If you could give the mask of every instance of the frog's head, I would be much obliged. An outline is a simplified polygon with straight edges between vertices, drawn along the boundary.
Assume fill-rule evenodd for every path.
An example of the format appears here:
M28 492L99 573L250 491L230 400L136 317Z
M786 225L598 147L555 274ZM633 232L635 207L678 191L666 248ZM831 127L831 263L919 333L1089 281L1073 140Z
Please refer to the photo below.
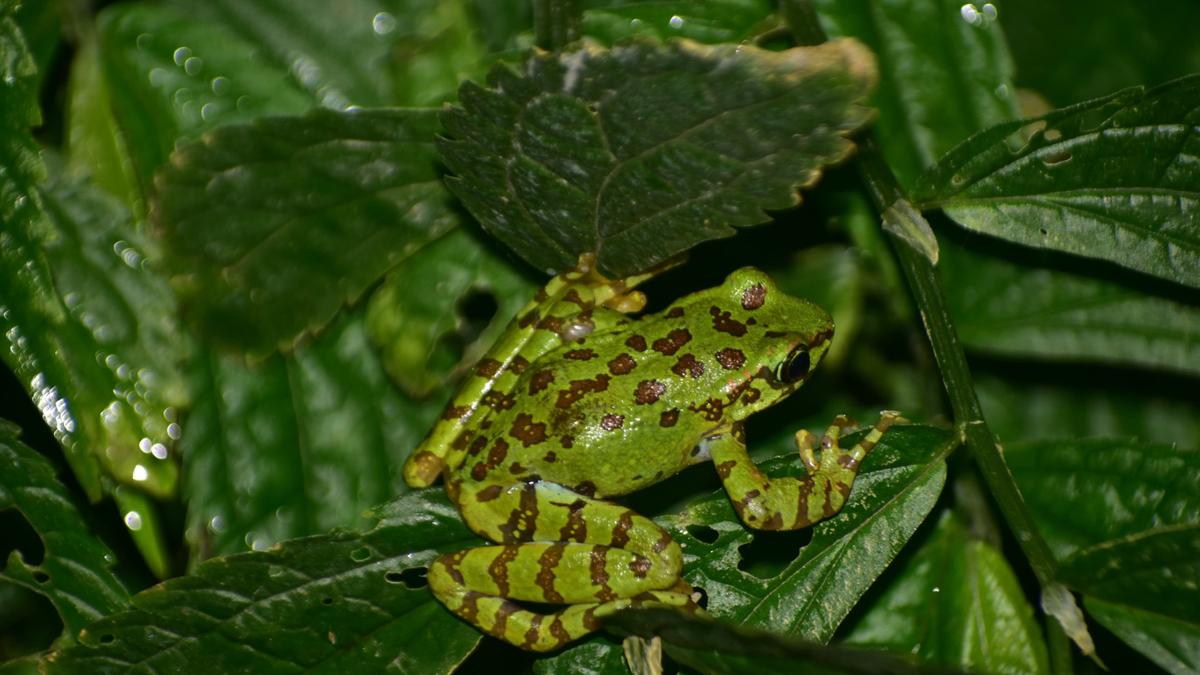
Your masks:
M834 330L832 319L824 309L808 301L785 294L765 273L753 268L743 268L732 273L720 287L720 294L726 300L721 312L710 311L716 335L729 338L728 352L717 351L716 358L730 378L725 387L727 393L737 395L737 401L730 413L738 420L774 404L794 391L809 377L829 348ZM730 354L737 360L739 351L746 358L739 368L728 370Z

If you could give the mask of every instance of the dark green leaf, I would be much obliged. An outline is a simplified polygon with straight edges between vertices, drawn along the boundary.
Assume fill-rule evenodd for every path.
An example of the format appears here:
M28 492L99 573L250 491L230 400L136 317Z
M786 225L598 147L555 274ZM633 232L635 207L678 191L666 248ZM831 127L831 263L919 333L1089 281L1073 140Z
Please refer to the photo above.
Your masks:
M879 597L844 638L848 644L917 655L926 662L959 667L972 672L1003 673L1048 673L1046 648L1031 608L1012 569L998 550L983 541L974 540L959 521L948 513L918 550L896 569Z
M702 241L734 234L734 229L767 221L764 209L784 209L797 203L796 187L815 183L824 165L844 158L852 146L843 136L866 122L867 110L858 104L874 80L874 61L856 42L840 41L817 48L770 52L749 46L705 46L684 40L664 46L642 41L608 50L589 44L572 53L533 55L519 74L502 65L491 72L489 90L469 82L460 89L461 104L442 115L450 137L438 144L444 161L458 176L449 185L483 226L541 270L562 270L574 267L581 252L596 252L602 272L620 277L646 269Z
M1102 624L1125 642L1144 654L1170 673L1185 675L1200 672L1200 624L1173 619L1156 612L1134 608L1089 597L1085 601L1084 605L1089 615Z
M345 113L318 111L301 118L269 118L244 126L226 126L177 151L159 179L158 224L182 300L208 336L259 354L293 346L300 337L325 326L346 303L352 302L400 261L458 223L434 165L433 138L438 126L434 110L380 110Z
M1200 122L1200 75L1147 90L1136 88L1053 112L1039 118L997 125L960 144L922 178L918 191L926 206L938 206L963 227L1027 245L1102 259L1182 284L1200 286L1200 141L1195 129ZM1036 125L1037 131L1026 141L1019 135L1027 125Z
M54 1L17 3L13 17L28 44L29 50L37 69L36 88L41 89L61 41L62 23L60 19L60 9Z
M958 672L938 668L917 666L895 656L869 651L832 647L786 639L774 634L737 628L723 623L664 610L628 610L613 616L605 623L644 637L661 636L666 651L673 659L702 673L727 674L791 673L820 675L949 673Z
M982 128L1016 117L1010 58L1001 28L989 13L963 11L972 5L956 0L906 0L883 2L876 0L815 0L815 6L825 29L830 35L853 36L863 41L878 54L883 65L879 87L872 103L880 109L876 126L885 158L904 186L909 186L927 168L958 143Z
M718 0L699 3L686 0L585 0L582 27L582 33L609 46L633 36L645 36L665 40L677 36L708 44L745 42L773 22L773 4L766 0Z
M328 333L285 360L277 356L250 368L239 358L209 354L195 368L196 407L189 416L181 444L185 459L185 492L188 498L188 535L195 559L268 547L284 539L323 532L335 527L363 526L365 509L407 489L400 476L399 467L438 414L441 400L417 404L398 395L384 377L380 363L368 344L361 316L356 314L332 327Z
M1002 258L975 253L971 247L944 246L949 253L940 267L948 302L960 336L969 347L999 354L1124 363L1200 373L1200 306L1146 293L1110 280L1078 274L1030 261L1020 266Z
M1035 518L1039 530L1058 558L1063 559L1082 550L1105 545L1113 541L1141 535L1160 527L1175 528L1200 522L1200 496L1194 488L1200 483L1200 453L1194 449L1186 450L1163 444L1101 439L1085 440L1052 440L1017 443L1006 446L1006 459Z
M314 100L287 78L287 71L266 60L258 44L199 18L194 11L183 12L159 4L117 3L107 8L97 19L100 51L110 102L146 194L152 193L151 179L155 171L166 161L180 139L198 139L203 132L222 124L247 121L265 115L299 114L313 106ZM95 100L94 105L104 105L104 100ZM103 111L94 111L98 117L107 114Z
M18 428L0 419L0 510L16 509L40 536L44 549L44 556L40 563L31 564L16 550L10 556L0 575L49 598L61 617L69 639L94 620L118 610L127 605L128 591L109 569L116 559L111 551L89 531L70 494L56 476L56 471L47 460L18 440Z
M339 532L286 542L269 551L235 555L200 563L190 575L166 582L132 597L133 608L112 615L89 627L80 637L81 645L53 653L46 666L50 673L186 672L191 673L344 673L355 672L446 673L459 663L480 639L480 633L445 610L431 595L420 572L440 552L457 550L477 542L458 518L457 511L438 489L402 497L379 512L380 523L366 533Z
M536 675L629 675L630 671L625 659L621 645L613 641L618 639L609 635L599 635L567 647L561 651L537 660L532 668Z
M372 341L380 351L386 371L411 396L424 396L441 387L455 374L477 362L520 308L533 296L534 286L500 256L482 244L468 231L459 228L424 248L420 255L410 257L389 275L379 289L373 293L368 307L367 324ZM472 303L476 297L491 297L495 303L495 313L490 316L468 316L463 313L473 310L462 303Z
M812 531L812 539L783 569L766 579L738 568L745 547L757 538L787 546L780 534L749 531L742 526L723 491L690 505L683 513L662 519L686 553L685 574L689 582L706 590L709 600L708 609L714 616L740 624L822 642L828 641L858 599L890 563L929 512L940 493L945 475L944 457L957 443L948 432L928 427L893 427L868 457L846 507L834 518L817 524ZM798 457L792 454L761 464L769 475L802 475ZM696 536L697 527L713 533L703 541ZM843 440L844 444L856 442L858 435Z
M173 4L189 13L204 16L225 27L222 32L237 34L258 47L264 58L296 82L325 107L341 110L354 106L423 105L438 103L455 90L460 73L471 72L482 52L476 44L464 0L341 0L333 10L325 0L302 0L248 3L243 0L176 0Z

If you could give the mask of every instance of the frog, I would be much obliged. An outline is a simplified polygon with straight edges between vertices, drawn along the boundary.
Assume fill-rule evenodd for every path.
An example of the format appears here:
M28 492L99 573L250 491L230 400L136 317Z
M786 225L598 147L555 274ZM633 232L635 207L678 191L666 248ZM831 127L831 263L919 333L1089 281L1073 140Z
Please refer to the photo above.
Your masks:
M549 652L598 630L604 617L630 607L667 607L703 615L699 594L682 578L683 550L665 528L613 499L650 487L694 464L711 461L742 523L759 530L801 529L838 513L847 500L862 460L899 416L891 410L851 449L840 448L839 437L850 421L839 415L820 439L803 429L794 438L806 476L768 479L746 453L745 419L780 402L804 383L830 348L834 327L830 315L814 303L785 294L766 273L749 266L730 273L721 285L681 297L661 311L637 317L647 299L636 287L658 271L612 280L599 273L586 255L577 267L551 279L521 311L463 382L428 435L403 465L404 480L413 488L428 487L439 479L470 529L493 544L440 555L428 565L427 580L434 596L452 613L490 635L529 651Z

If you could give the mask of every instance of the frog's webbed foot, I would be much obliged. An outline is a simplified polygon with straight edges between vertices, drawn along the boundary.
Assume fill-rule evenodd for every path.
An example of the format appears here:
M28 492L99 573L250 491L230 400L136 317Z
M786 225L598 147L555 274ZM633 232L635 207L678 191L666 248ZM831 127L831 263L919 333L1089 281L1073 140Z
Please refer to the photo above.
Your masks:
M838 416L819 441L805 429L796 433L796 441L807 475L801 478L785 478L769 479L759 471L747 454L739 427L709 447L718 472L740 518L750 527L767 530L788 530L806 527L838 513L848 497L862 461L879 440L887 429L902 418L896 411L884 411L875 426L861 441L849 449L842 449L839 444L840 433L850 424L846 416Z
M436 597L454 613L492 635L528 650L550 651L597 629L599 617L627 607L645 605L668 606L697 611L688 586L681 581L682 553L677 543L658 524L619 505L587 497L550 482L528 483L465 483L458 491L457 500L468 525L479 534L502 545L479 547L441 556L429 567L429 584ZM541 614L522 607L516 601L569 605L556 613Z

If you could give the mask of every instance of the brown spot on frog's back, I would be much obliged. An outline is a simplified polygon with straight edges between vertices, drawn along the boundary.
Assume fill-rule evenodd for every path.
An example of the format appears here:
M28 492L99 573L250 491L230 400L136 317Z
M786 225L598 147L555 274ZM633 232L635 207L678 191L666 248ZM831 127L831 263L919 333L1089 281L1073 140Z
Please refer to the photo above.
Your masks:
M630 348L638 352L643 352L647 349L647 344L644 336L638 335L635 334L626 339L625 344Z
M741 301L742 307L747 310L754 310L760 308L764 303L766 295L766 288L763 284L759 283L746 289L743 293Z
M742 367L746 361L745 355L741 350L734 348L726 348L716 352L715 356L716 360L721 364L723 368L730 370L735 370Z
M609 372L613 375L625 375L632 371L637 365L635 360L628 353L623 353L611 360L607 364Z
M674 355L681 347L689 342L692 338L690 332L685 328L677 328L672 330L664 337L654 341L651 348L667 356Z
M570 407L584 396L590 393L605 391L611 378L608 374L603 373L590 380L574 380L570 382L567 389L559 390L555 406L562 409Z
M448 405L444 410L442 414L441 419L449 421L450 420L461 420L470 410L468 406L464 406Z
M530 395L536 394L546 389L549 385L553 383L555 378L554 374L551 370L547 369L538 371L531 376L529 383L528 391Z
M683 307L677 306L669 309L665 316L668 318L680 318L684 316L684 311Z
M638 404L651 404L658 400L666 390L666 386L662 383L656 380L643 380L639 384L635 392L635 399Z
M581 495L588 497L594 497L596 490L596 485L590 481L584 481L573 488L574 491Z
M495 390L486 392L481 400L483 404L491 408L496 411L502 411L511 409L515 404L515 397Z
M613 431L622 428L625 419L623 415L615 414L606 414L601 420L600 426L607 431Z
M511 364L511 368L512 372L519 375L527 369L530 363L527 359L519 355L513 357Z
M666 428L672 427L677 423L680 412L678 409L672 409L663 412L660 416L660 426Z
M568 448L568 449L573 447L574 439L573 435L563 435L560 439L560 445L564 448Z
M712 306L709 311L713 318L713 325L715 331L726 333L735 337L741 337L745 335L747 331L746 325L739 321L732 318L730 312L720 310L717 306Z
M681 356L671 368L672 372L681 377L689 376L693 378L698 378L704 374L704 365L697 360L693 354L689 353Z
M569 360L586 361L593 359L596 355L593 349L588 348L571 349L563 354L564 358Z
M700 413L707 421L720 421L724 405L721 400L714 398L709 398L702 404L698 406L691 406L690 409L694 412Z
M500 371L501 363L495 359L487 358L482 358L476 366L476 373L480 376L486 378L490 378L495 376Z
M545 423L539 422L535 422L532 416L526 413L519 413L516 417L509 432L509 435L521 441L524 447L529 447L546 441L546 427Z

